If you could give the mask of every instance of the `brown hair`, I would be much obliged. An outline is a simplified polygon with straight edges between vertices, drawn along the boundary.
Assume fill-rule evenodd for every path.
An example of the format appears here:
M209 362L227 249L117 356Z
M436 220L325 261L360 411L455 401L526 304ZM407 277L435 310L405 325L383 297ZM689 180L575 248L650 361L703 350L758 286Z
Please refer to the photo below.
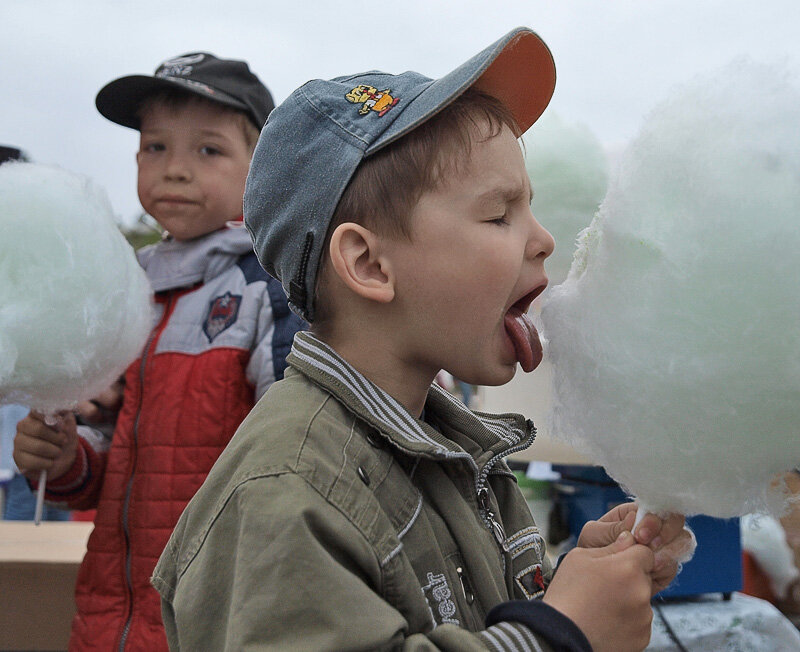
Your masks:
M139 117L153 106L161 106L173 111L182 109L186 107L199 104L204 105L212 105L221 112L229 114L231 118L237 121L242 130L248 149L252 155L258 140L260 132L246 113L236 108L227 106L221 103L207 99L194 93L186 92L179 89L164 89L147 96L137 108L137 116Z
M512 114L504 104L491 95L470 88L434 116L398 140L365 159L359 166L343 192L329 225L317 274L315 303L317 315L313 326L318 327L330 317L322 286L327 266L329 244L332 233L342 223L355 222L382 236L412 239L411 215L422 194L438 187L448 174L457 173L470 154L476 128L488 122L489 130L486 139L496 136L507 125L518 138L521 134Z

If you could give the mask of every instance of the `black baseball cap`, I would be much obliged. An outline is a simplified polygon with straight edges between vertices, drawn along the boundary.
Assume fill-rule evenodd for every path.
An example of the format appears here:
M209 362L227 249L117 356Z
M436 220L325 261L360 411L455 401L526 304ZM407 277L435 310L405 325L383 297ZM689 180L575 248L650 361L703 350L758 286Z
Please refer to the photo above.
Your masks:
M102 115L115 123L138 130L140 126L140 120L137 114L143 100L154 93L166 89L178 89L244 112L260 131L274 106L270 92L244 61L221 59L205 51L185 54L162 62L156 69L153 76L139 75L126 76L110 82L99 91L95 101L97 108Z
M0 164L10 161L28 161L28 157L26 155L20 148L12 146L0 145Z

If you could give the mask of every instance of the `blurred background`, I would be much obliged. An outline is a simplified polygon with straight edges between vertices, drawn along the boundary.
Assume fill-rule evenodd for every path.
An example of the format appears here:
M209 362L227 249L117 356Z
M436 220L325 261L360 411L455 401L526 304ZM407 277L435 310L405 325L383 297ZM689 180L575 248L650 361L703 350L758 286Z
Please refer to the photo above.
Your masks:
M643 115L675 85L742 55L769 62L800 59L800 40L796 35L800 5L792 0L704 0L614 0L502 0L493 4L482 0L406 0L399 2L356 0L310 0L300 3L254 0L209 1L108 0L5 0L0 5L0 143L22 148L33 161L56 164L89 176L107 189L121 224L133 224L140 212L135 190L136 133L104 120L93 106L96 93L108 81L127 74L151 74L160 61L191 51L206 50L223 57L245 59L271 90L277 103L306 80L376 69L397 73L410 68L434 77L442 75L513 28L523 24L536 30L552 48L558 71L557 89L549 111L590 131L612 158L636 132Z

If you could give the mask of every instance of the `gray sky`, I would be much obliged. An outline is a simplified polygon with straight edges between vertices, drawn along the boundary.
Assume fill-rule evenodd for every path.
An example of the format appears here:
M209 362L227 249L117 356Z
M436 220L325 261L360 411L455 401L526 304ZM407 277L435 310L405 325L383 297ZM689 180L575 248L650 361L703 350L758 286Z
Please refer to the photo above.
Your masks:
M246 59L279 103L296 87L311 78L325 78L372 69L400 72L410 69L438 78L519 24L530 26L544 38L553 52L559 76L551 109L568 121L585 123L608 148L618 149L635 134L643 116L677 84L743 55L765 62L787 61L800 66L800 3L795 0L581 0L333 0L192 0L1 0L0 15L0 143L22 146L36 162L51 163L89 176L106 188L120 221L128 222L140 211L135 191L134 155L138 144L137 133L104 120L93 106L96 93L108 81L127 74L151 74L160 61L189 51L206 50L223 57Z

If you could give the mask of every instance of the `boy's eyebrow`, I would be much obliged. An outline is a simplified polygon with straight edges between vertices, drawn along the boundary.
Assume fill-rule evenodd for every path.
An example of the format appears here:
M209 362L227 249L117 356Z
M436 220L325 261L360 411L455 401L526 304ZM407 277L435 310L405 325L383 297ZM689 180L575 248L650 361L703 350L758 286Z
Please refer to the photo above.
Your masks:
M501 202L505 202L515 200L519 198L525 194L525 188L518 186L499 187L488 190L478 195L477 200L482 203ZM528 185L529 202L533 200L534 194L533 186Z
M229 138L224 132L213 129L202 129L197 132L201 137L208 137ZM139 130L141 135L150 135L152 134L157 135L170 132L172 130L168 128L142 128Z
M203 129L199 131L201 136L207 136L227 138L229 137L226 134L220 131L213 129Z

